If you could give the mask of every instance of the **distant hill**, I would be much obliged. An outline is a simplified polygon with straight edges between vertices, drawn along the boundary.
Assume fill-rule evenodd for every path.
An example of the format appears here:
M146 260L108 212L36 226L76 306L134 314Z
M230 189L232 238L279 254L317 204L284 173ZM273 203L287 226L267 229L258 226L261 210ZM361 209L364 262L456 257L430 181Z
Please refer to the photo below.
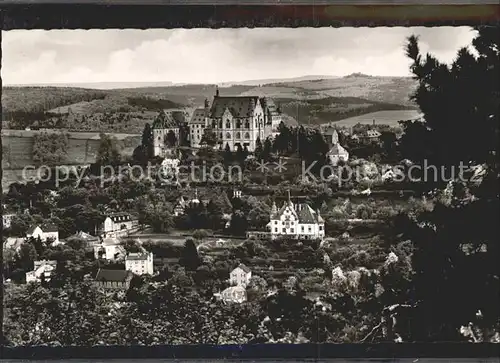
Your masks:
M91 131L105 130L109 132L139 132L146 122L151 122L157 112L161 109L182 109L189 113L195 108L203 105L204 100L213 98L216 86L208 84L193 84L177 85L166 82L144 83L119 83L106 85L123 88L104 89L72 87L4 87L2 95L3 121L21 125L21 129L36 123L42 127L66 127L74 130ZM221 84L220 95L256 95L274 98L287 116L287 122L310 123L315 124L324 123L361 115L371 112L416 109L416 105L409 99L416 87L415 81L408 77L379 77L356 73L343 77L321 76L307 76L285 79L253 80Z

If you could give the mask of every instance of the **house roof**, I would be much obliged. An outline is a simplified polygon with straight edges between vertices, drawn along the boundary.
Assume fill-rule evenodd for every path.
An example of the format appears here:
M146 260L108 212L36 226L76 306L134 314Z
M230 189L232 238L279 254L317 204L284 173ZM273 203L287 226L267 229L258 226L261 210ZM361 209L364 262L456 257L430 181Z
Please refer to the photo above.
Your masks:
M179 126L178 122L175 120L171 113L165 113L164 111L160 111L160 112L156 117L153 122L152 127L152 129L169 129L178 128Z
M126 256L126 260L138 260L136 261L143 260L147 260L149 255L149 253L130 253Z
M376 130L367 130L366 135L366 137L377 137L381 136L381 133Z
M58 232L58 228L56 225L52 224L44 224L42 225L33 225L28 229L27 234L33 234L33 233L37 227L41 227L40 228L44 233L49 232Z
M121 282L125 282L132 274L130 271L126 270L117 270L103 269L99 269L96 276L95 280L98 281Z
M331 135L338 134L337 130L336 129L332 127L328 127L323 130L323 134L327 135Z
M107 217L111 218L113 222L126 221L128 221L136 219L131 213L125 212L115 212L117 213L112 213L107 215Z
M205 122L205 117L207 116L207 112L205 108L197 108L199 109L195 109L191 118L190 123L191 124L204 124Z
M250 268L249 268L245 265L241 263L242 264L240 264L234 269L238 268L242 269L245 273L249 273L251 272Z
M290 202L285 202L282 208L276 213L271 216L271 219L279 219L282 214L287 206L291 205L294 212L297 218L299 223L306 224L323 223L324 221L317 211L315 211L306 203L302 203L294 204Z
M89 241L94 241L99 239L98 237L94 236L91 235L82 231L80 231L73 235L72 237L81 239Z
M347 153L346 149L341 146L341 145L337 143L338 144L333 145L331 149L328 151L327 155L336 155L345 154Z
M35 230L38 226L39 225L33 225L29 227L27 231L27 234L33 234Z
M118 245L119 243L118 239L109 237L104 239L103 240L102 244L105 245L111 246L112 245Z
M221 118L227 108L235 118L239 118L252 117L254 112L255 107L259 101L259 96L218 96L214 98L212 106L210 110L210 118Z
M238 286L233 286L229 287L224 290L223 290L221 294L225 295L227 294L231 294L235 292L242 292L246 294L246 290L244 287L237 285Z
M263 109L270 114L274 116L275 115L279 115L280 113L277 106L275 104L273 99L265 97L261 97L263 98L260 98L260 102Z

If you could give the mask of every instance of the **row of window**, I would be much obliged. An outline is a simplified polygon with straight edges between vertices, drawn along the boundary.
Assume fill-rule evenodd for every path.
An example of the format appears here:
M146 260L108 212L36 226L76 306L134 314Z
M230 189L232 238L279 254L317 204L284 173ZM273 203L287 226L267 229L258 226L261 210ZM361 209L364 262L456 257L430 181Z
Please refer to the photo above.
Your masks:
M244 124L241 120L237 120L236 119L234 128L238 129L242 128L249 129L251 128L251 124L250 121L245 121ZM220 120L217 122L212 122L212 126L214 127L223 128L223 122L224 121ZM230 120L226 120L224 124L227 129L233 128L232 124ZM262 120L263 119L259 118L256 125L262 127Z
M321 224L319 227L319 231L321 231L323 230L323 226ZM308 232L311 233L312 231L312 227L308 227ZM301 226L301 232L304 232L305 230L304 226ZM282 228L282 233L286 233L286 228ZM291 233L295 233L294 230L294 228L291 228L290 231ZM275 233L278 233L278 227L275 227Z

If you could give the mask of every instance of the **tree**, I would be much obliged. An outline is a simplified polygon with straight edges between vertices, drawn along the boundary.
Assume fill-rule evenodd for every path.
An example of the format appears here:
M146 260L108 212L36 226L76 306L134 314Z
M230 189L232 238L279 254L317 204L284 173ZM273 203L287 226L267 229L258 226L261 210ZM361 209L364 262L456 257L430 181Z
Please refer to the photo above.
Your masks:
M20 214L14 216L11 221L10 231L12 235L17 236L25 236L29 228L33 222L33 219L31 215L27 214Z
M224 211L225 206L222 198L220 197L211 199L207 206L207 210L209 222L209 225L212 230L219 230L223 228L225 223L223 219Z
M120 154L118 146L118 140L114 137L101 132L100 137L100 143L97 151L97 155L96 160L98 164L102 166L106 165L115 166L120 163Z
M168 147L172 147L171 148L176 146L178 141L177 137L173 131L171 130L169 130L169 131L165 137L165 143Z
M396 159L397 140L396 135L393 131L385 131L381 133L380 140L382 143L382 148L386 158L395 161Z
M143 223L151 226L154 232L159 233L164 233L169 231L173 226L173 217L170 211L171 210L170 206L166 203L158 203L154 204L148 204L145 209L142 209L139 216L140 221Z
M236 235L245 235L246 232L248 227L248 223L245 215L239 210L233 213L231 217L230 228L232 233Z
M256 144L254 152L255 157L259 160L264 157L263 156L262 154L263 152L263 146L260 137L258 137L256 141Z
M210 127L205 128L202 136L200 142L200 144L205 144L208 146L212 147L216 145L218 140L217 135L213 129L213 128L209 126Z
M142 149L144 154L143 154L146 159L146 160L150 160L153 158L154 154L154 148L153 133L151 127L149 123L146 123L143 130L141 142Z
M201 241L209 236L209 234L206 230L202 229L198 229L194 231L192 236L196 239L196 240Z
M412 296L417 298L416 302L408 296L408 302L412 307L412 329L405 339L425 341L461 340L460 329L474 319L479 310L483 317L482 322L491 333L483 339L487 342L499 330L498 262L499 247L498 243L499 227L495 221L499 218L498 173L498 161L495 155L500 103L498 83L500 64L499 27L480 27L473 43L479 57L475 57L466 49L461 49L451 67L442 64L430 54L424 57L420 54L417 38L413 36L408 39L406 53L412 61L411 70L419 84L413 98L424 114L424 121L419 124L411 123L401 140L403 157L412 157L415 163L423 163L422 156L427 157L427 162L449 172L461 162L477 167L484 167L485 173L480 179L475 181L465 174L456 176L446 189L437 192L439 196L432 210L423 212L416 216L398 217L397 232L403 232L403 238L412 241L414 246L412 261L414 271ZM413 130L419 130L420 142L428 155L421 155L409 141L414 141ZM445 180L429 180L421 182L427 190L446 184Z
M242 163L245 161L246 156L244 150L239 143L236 148L236 153L235 158L237 162L241 164Z
M68 135L63 133L50 133L43 132L39 134L36 134L33 138L33 161L40 164L52 166L53 165L57 165L63 163L66 159L69 142Z
M226 164L230 164L232 162L233 158L233 156L230 147L228 143L226 143L223 154L223 158Z
M195 243L192 239L186 239L185 243L179 263L182 266L188 271L195 271L201 264L201 260L198 253Z
M269 138L265 138L267 139L264 142L263 151L261 157L263 160L268 161L271 155L272 149L272 143L270 139Z

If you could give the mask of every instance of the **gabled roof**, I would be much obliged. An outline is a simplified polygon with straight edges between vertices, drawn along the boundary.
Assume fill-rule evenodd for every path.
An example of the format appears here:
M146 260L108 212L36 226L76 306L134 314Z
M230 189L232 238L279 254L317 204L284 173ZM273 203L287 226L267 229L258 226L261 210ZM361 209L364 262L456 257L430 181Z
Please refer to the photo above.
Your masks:
M117 270L103 269L99 269L96 276L95 280L97 281L110 282L125 282L128 278L132 276L131 272L127 270Z
M232 286L227 288L221 292L221 295L233 294L235 292L240 292L246 294L246 290L244 287L237 285L239 286Z
M282 214L283 214L287 207L291 207L290 208L293 214L297 217L297 214L294 208L293 203L286 201L283 205L277 212L271 215L271 219L279 219Z
M219 118L223 116L224 112L228 109L234 117L239 118L252 117L254 112L255 107L259 101L259 96L218 96L215 97L209 114L211 118Z
M28 229L27 234L33 234L33 233L37 227L41 227L40 228L44 233L51 232L58 232L58 228L56 225L52 224L44 224L42 225L33 225Z
M245 273L249 273L251 272L250 268L249 268L245 265L241 263L242 264L240 264L234 269L238 268L242 269Z
M204 108L199 108L194 110L192 117L190 121L190 124L204 124L205 122L205 118L207 115L207 110Z
M170 113L165 113L164 111L160 111L160 112L156 117L152 125L152 129L168 129L177 128L179 127L178 122L174 119Z
M33 234L36 228L40 226L37 225L33 225L29 227L27 231L27 234Z
M289 202L285 202L284 206L275 214L271 215L271 219L279 219L282 214L287 206L292 206L292 209L298 220L298 223L305 224L323 223L324 221L317 211L314 211L307 203L303 203L293 204Z
M130 253L126 256L126 260L135 260L140 261L147 260L149 256L149 253Z
M345 154L347 153L346 149L341 146L341 145L337 143L338 144L333 145L331 149L328 151L327 155L336 155Z

